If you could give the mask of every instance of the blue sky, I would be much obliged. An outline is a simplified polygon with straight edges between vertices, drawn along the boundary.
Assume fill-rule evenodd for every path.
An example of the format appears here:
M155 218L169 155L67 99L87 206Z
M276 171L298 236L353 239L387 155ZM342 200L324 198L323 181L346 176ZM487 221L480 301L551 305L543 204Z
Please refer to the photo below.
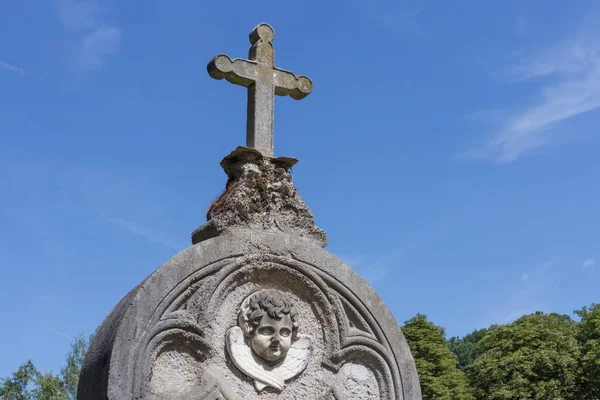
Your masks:
M0 10L0 248L2 314L0 376L7 376L29 357L43 370L59 370L74 334L90 334L122 296L173 255L190 245L190 233L205 221L207 207L223 190L226 178L218 161L245 140L245 93L242 88L209 78L204 66L216 53L247 57L249 31L262 20L275 26L276 65L313 79L314 93L300 102L281 97L276 100L275 154L300 158L293 171L296 186L329 236L328 250L342 258L372 284L401 323L420 311L451 335L462 335L494 323L506 323L535 310L569 313L600 299L600 212L600 135L600 5L592 0L568 3L551 0L523 2L353 0L337 3L307 0L299 6L280 1L244 2L202 2L26 0L1 3Z

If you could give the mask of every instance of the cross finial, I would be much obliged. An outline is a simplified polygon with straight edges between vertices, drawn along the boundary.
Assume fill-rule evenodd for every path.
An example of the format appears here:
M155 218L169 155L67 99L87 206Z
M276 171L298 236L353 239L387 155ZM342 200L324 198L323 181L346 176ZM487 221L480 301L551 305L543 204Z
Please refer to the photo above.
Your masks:
M250 41L252 45L249 54L249 59L232 59L227 55L219 54L210 61L207 67L210 76L219 80L224 78L229 82L248 88L247 125L247 134L246 145L259 151L265 156L272 157L274 153L273 127L274 113L274 94L284 96L289 95L294 99L299 100L307 96L312 90L312 82L305 76L296 76L292 72L275 67L273 46L272 41L275 35L272 27L265 23L261 23L250 32Z

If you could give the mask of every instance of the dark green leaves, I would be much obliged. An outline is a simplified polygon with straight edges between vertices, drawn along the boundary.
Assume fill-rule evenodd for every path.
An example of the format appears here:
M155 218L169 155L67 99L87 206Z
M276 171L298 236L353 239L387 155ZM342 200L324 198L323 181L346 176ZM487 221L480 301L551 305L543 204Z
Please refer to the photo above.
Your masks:
M421 384L423 399L452 400L469 400L473 399L467 384L467 379L463 372L456 368L457 357L453 354L448 345L443 328L439 327L428 321L425 315L417 314L413 319L406 321L402 329L414 357Z
M421 383L424 400L454 399L503 400L600 400L600 305L594 304L574 312L582 320L578 322L565 315L538 313L524 316L512 323L475 331L461 338L454 337L446 341L443 329L428 321L424 315L419 314L404 324L403 330L414 357Z
M577 399L577 382L579 374L579 347L575 336L577 329L577 324L566 315L536 313L522 317L513 323L507 325L491 327L485 336L479 343L481 353L467 369L471 384L478 398L494 400L506 400L543 399L548 400Z
M582 390L581 399L587 400L590 399L600 399L600 304L593 304L589 308L587 307L575 312L581 319L578 329L577 336L581 346L581 357L582 373L580 383Z

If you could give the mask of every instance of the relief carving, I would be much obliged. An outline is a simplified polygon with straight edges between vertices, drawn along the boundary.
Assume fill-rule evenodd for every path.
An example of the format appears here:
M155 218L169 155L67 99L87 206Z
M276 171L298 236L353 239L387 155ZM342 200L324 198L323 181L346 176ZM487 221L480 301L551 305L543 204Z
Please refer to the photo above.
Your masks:
M138 348L130 358L133 367L131 395L122 398L157 400L192 398L203 399L257 399L374 400L415 400L404 393L404 384L394 350L400 348L391 341L384 320L376 315L362 300L368 298L302 260L296 260L285 256L260 254L253 256L223 258L196 270L177 283L134 332L143 332Z
M285 294L277 290L265 289L254 293L247 297L241 304L238 315L238 325L227 330L226 337L226 345L228 353L236 367L243 373L253 379L255 388L259 393L266 387L272 387L278 391L282 390L286 381L300 374L306 367L312 352L312 346L310 337L298 337L298 313L294 304Z

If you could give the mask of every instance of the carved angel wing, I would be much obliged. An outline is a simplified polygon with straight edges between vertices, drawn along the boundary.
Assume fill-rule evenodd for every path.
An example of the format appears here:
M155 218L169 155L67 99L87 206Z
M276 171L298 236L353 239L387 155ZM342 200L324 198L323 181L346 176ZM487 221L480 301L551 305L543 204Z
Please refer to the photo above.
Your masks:
M272 372L272 368L266 367L258 363L255 359L251 349L245 342L242 329L236 326L229 329L226 334L226 343L228 352L233 362L239 370L256 381L255 386L259 391L269 386L281 391L284 386L284 378L279 374ZM263 385L258 385L259 383Z
M296 376L304 370L308 364L309 359L312 353L312 345L310 337L299 337L292 345L286 356L285 360L278 369L279 374L283 379L285 381Z

